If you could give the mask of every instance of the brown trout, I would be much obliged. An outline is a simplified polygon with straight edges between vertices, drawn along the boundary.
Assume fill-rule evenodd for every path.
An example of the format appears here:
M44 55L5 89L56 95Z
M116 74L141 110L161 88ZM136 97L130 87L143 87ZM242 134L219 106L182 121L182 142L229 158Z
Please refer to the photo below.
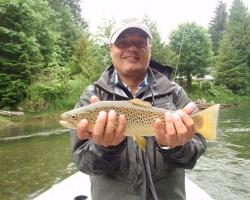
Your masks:
M116 124L117 126L119 115L125 115L127 122L125 131L124 135L133 137L133 139L137 141L141 149L145 151L146 140L141 136L154 136L154 120L159 119L162 121L163 129L165 129L165 113L167 110L159 108L154 107L148 102L143 101L139 99L134 99L127 101L101 101L66 112L59 116L66 121L60 121L61 125L68 128L75 129L80 121L85 118L88 122L88 131L92 131L95 124L96 119L100 111L109 112L112 108L117 114ZM200 112L190 116L194 122L195 126L195 130L209 140L216 140L216 130L219 110L220 104L215 104ZM175 112L174 110L169 112Z

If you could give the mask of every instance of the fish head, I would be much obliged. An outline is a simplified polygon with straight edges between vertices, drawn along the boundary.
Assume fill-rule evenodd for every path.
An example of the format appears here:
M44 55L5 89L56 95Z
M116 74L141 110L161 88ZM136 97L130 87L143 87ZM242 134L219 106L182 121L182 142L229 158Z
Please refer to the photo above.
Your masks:
M77 127L77 126L82 119L86 118L86 114L89 112L85 111L87 112L81 110L81 111L80 113L78 109L74 109L76 110L70 110L72 111L65 112L60 115L60 118L64 120L62 122L62 120L58 122L61 124L61 125L67 128L76 129Z

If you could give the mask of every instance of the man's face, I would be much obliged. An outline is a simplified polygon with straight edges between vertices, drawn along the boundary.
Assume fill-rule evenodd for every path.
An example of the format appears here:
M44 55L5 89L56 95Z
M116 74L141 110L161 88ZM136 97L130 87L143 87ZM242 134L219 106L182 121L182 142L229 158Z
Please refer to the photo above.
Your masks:
M145 75L150 59L151 55L151 46L149 43L149 39L146 33L143 31L139 29L135 28L129 28L122 32L119 36L114 44L110 46L110 54L114 65L118 73L122 76L132 76Z

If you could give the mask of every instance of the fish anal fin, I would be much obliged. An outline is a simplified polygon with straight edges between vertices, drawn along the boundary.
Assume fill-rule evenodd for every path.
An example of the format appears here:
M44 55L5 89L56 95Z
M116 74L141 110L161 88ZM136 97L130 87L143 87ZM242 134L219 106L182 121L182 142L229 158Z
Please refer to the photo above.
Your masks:
M216 132L217 125L219 112L220 104L216 104L212 106L211 106L204 110L203 110L196 114L190 117L193 119L193 120L195 124L195 130L198 132L207 139L210 140L215 140L217 135Z
M140 148L145 152L146 148L146 139L142 137L138 136L134 136L133 139L136 140Z
M148 108L152 108L153 106L148 102L144 101L140 99L134 98L136 99L132 99L128 101L134 105L143 107Z

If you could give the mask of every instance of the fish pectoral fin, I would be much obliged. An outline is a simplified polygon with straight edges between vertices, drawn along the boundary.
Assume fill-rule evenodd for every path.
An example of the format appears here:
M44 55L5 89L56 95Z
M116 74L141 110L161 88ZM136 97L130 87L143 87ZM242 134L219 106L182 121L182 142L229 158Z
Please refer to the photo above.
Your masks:
M136 136L132 138L136 141L137 141L138 144L141 149L145 152L146 146L146 139L142 137L138 136Z

